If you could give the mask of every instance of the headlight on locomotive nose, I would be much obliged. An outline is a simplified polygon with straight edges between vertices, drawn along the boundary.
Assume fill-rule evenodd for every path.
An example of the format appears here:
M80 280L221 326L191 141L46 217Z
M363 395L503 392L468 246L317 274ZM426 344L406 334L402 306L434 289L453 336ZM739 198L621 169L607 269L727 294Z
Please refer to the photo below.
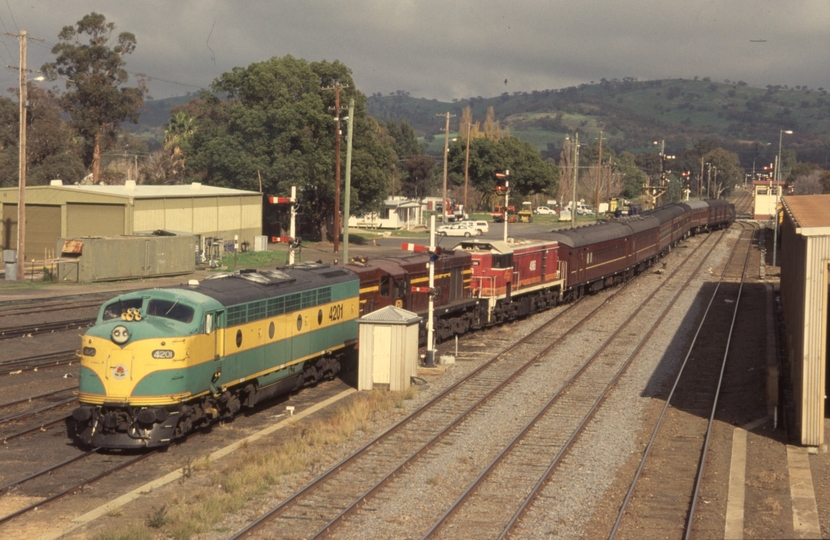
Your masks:
M152 353L152 357L155 359L173 359L175 355L174 351L170 350L154 350Z
M96 349L92 347L83 347L82 352L84 356L94 357L96 353Z
M126 327L119 325L112 330L111 338L114 342L120 345L125 343L129 340L130 334Z

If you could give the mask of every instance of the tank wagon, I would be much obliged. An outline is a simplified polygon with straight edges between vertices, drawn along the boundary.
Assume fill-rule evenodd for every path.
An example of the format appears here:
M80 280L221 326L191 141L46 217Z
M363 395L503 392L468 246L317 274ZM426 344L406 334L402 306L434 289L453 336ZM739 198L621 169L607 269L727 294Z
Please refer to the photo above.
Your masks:
M70 433L80 445L119 449L163 446L187 433L280 394L336 376L344 358L353 353L358 341L357 318L390 304L425 316L430 293L418 292L428 285L429 253L409 253L402 256L355 261L340 267L308 262L272 271L242 270L175 287L131 292L103 304L96 322L82 338L79 402L70 422ZM593 225L538 234L527 240L508 242L469 239L435 256L435 333L438 340L520 318L624 281L650 267L686 236L729 226L735 220L735 207L725 201L691 201ZM427 328L421 326L423 344Z

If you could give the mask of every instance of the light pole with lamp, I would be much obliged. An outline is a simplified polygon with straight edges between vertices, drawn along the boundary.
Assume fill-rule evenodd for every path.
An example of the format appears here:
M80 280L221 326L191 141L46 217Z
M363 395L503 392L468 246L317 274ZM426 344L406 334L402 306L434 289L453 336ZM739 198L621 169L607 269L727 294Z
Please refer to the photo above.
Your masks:
M778 203L781 187L781 175L780 171L782 166L781 159L782 144L783 134L793 134L793 130L780 130L779 135L779 150L775 169L776 185L776 192L774 213L773 216L775 221L774 228L773 257L772 267L777 266L777 243L779 223L778 214Z

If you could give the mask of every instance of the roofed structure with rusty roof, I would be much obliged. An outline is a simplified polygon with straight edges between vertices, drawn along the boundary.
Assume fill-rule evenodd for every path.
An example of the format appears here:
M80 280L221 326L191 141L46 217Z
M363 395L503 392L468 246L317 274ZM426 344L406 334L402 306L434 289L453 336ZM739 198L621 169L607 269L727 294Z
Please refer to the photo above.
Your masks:
M789 214L796 227L796 232L803 235L812 236L830 235L830 194L822 195L808 195L786 196L782 199L785 211Z

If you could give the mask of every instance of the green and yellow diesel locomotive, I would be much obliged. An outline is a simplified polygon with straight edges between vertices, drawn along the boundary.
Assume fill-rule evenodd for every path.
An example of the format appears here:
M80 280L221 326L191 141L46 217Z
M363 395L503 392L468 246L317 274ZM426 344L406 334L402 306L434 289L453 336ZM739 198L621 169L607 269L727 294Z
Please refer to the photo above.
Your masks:
M83 337L79 395L80 406L71 414L70 433L80 445L116 449L146 448L166 445L177 437L271 397L336 375L340 368L340 358L356 345L359 310L359 279L354 273L341 267L313 263L296 265L281 271L241 271L216 275L178 287L137 291L120 296L102 305L96 322Z

